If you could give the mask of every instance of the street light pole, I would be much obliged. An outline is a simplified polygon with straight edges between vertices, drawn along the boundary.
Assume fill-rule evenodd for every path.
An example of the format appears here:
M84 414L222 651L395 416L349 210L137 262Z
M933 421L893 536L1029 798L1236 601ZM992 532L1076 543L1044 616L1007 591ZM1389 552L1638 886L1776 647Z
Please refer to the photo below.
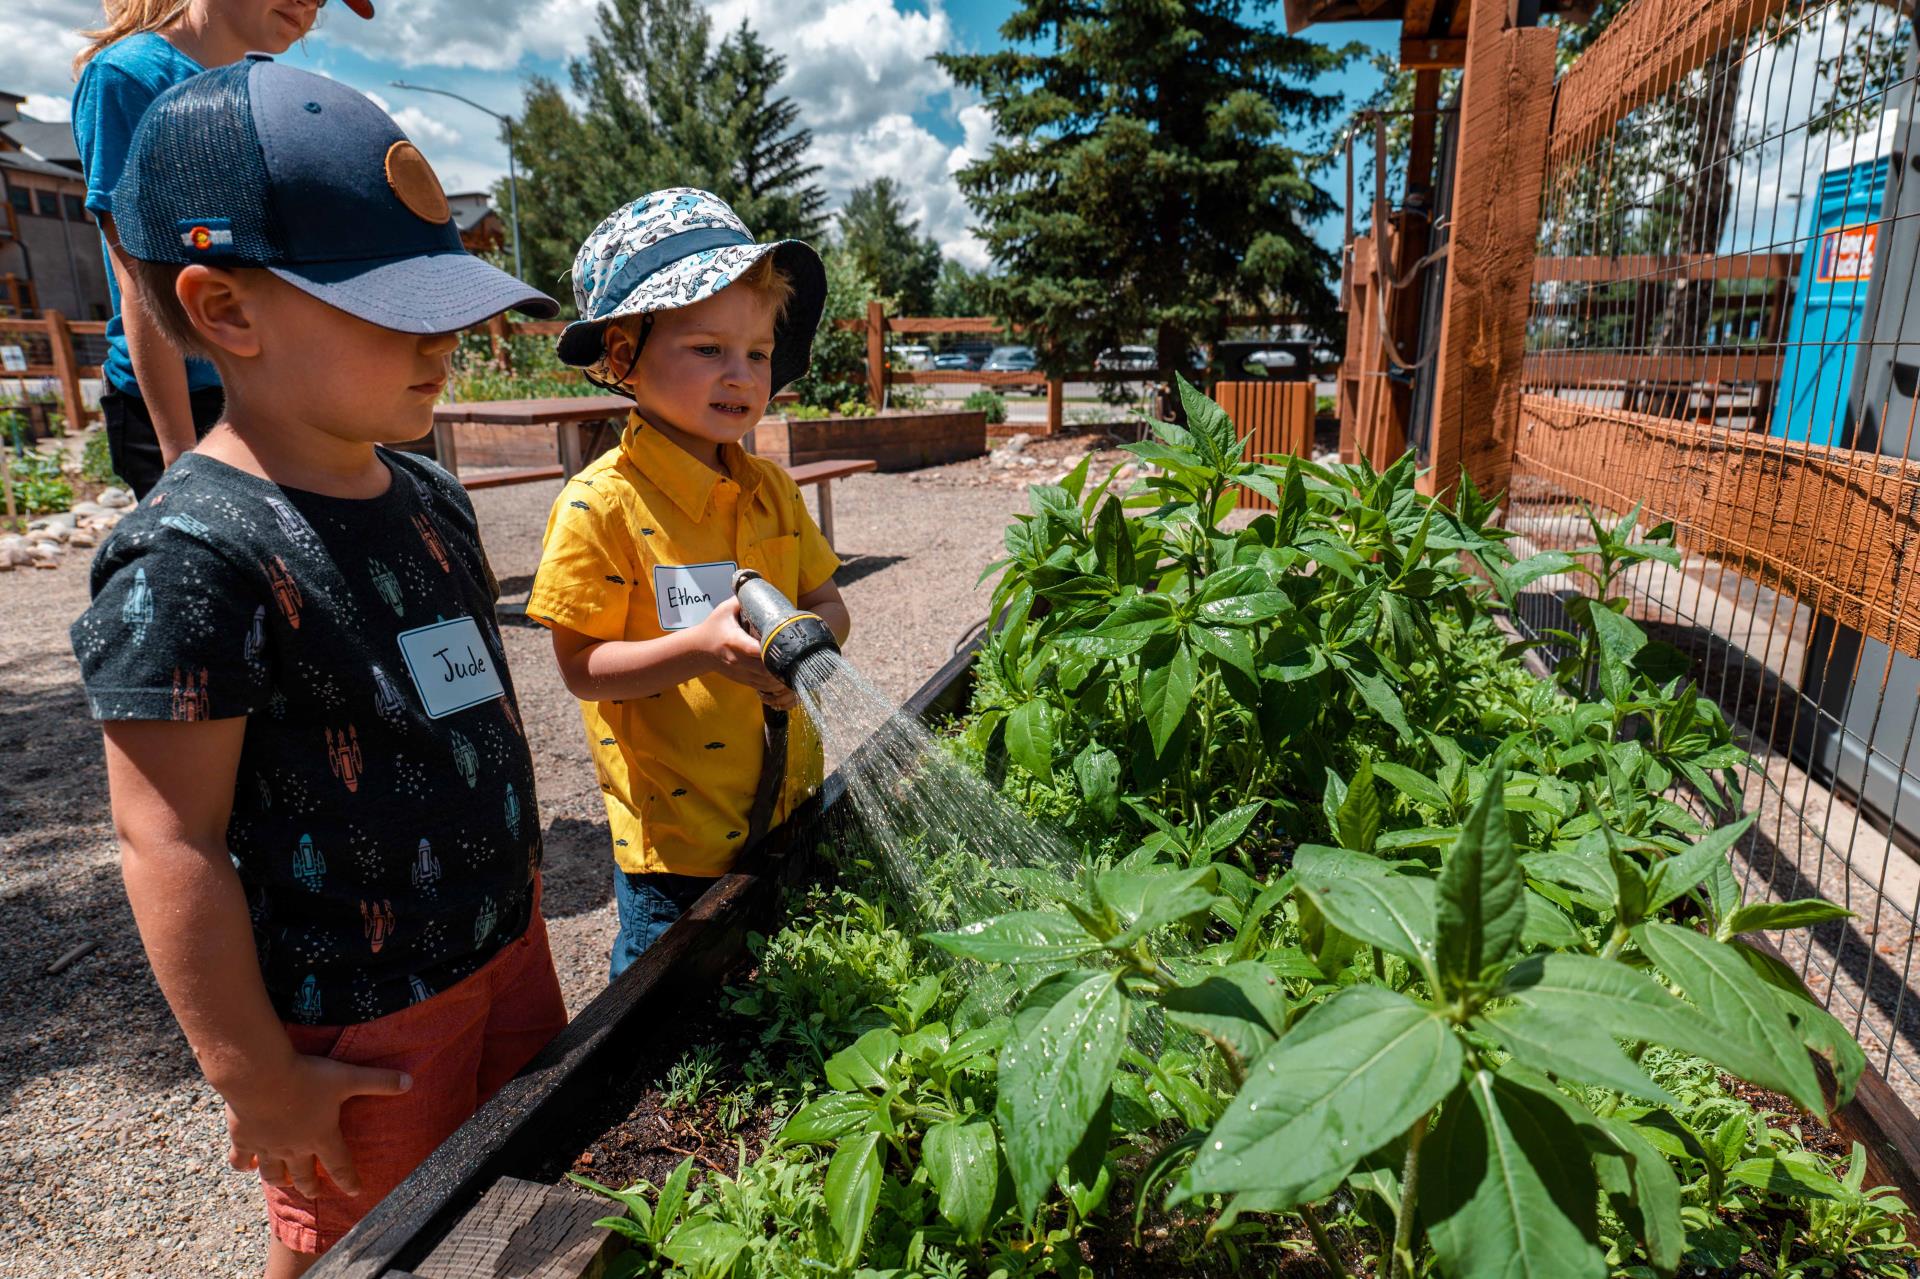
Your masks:
M501 123L506 134L509 156L509 187L515 275L523 278L521 251L521 241L517 199L517 169L512 122L511 118L451 91L397 81L390 82L391 87L448 97L463 103L492 117Z

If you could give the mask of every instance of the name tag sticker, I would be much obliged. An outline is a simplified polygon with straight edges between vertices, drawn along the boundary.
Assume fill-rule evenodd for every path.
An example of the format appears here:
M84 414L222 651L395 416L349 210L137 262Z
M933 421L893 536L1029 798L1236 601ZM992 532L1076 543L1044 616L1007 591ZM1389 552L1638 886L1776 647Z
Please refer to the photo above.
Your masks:
M429 718L435 719L501 696L505 690L494 661L473 618L463 617L408 630L397 636L403 659Z
M654 588L658 620L662 629L670 631L690 628L706 619L716 607L727 599L732 589L732 579L737 567L736 562L728 561L684 566L656 565L654 569Z

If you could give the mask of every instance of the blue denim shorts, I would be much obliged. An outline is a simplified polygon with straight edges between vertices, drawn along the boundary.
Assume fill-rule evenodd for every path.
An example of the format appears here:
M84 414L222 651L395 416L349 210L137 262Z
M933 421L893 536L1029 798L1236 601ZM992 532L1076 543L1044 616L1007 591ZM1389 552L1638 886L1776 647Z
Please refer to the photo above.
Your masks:
M614 875L614 893L619 926L610 957L609 980L617 978L646 950L715 882L715 878L662 873L628 873L615 868Z

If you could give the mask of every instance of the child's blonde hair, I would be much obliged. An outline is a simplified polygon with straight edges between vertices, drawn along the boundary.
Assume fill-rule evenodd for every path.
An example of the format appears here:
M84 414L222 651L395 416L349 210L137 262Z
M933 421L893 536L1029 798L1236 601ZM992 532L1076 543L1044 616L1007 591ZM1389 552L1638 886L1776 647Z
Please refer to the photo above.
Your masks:
M77 77L92 58L111 45L133 35L159 30L169 25L187 10L191 0L105 0L105 24L98 29L84 30L79 33L92 43L75 56L71 71Z
M785 319L796 289L789 274L777 266L772 253L766 253L727 285L727 289L742 288L757 295L771 309L776 327ZM632 368L613 369L604 350L604 337L601 358L585 372L597 383L616 385L623 384L632 373ZM608 328L618 327L634 341L637 350L651 321L650 313L641 312L608 321Z

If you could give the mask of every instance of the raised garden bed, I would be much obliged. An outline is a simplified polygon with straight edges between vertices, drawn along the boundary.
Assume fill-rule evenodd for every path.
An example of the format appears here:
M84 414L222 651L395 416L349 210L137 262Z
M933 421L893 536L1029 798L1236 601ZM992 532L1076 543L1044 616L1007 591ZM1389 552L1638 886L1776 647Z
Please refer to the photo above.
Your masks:
M834 416L811 419L770 416L762 419L753 432L753 452L788 468L816 461L855 457L876 460L879 471L890 472L940 465L983 455L987 450L987 428L984 412L933 410L886 410L869 417Z
M1619 571L1667 549L1628 521L1596 524L1593 558L1516 561L1472 494L1453 512L1416 498L1410 459L1387 473L1240 462L1232 425L1190 398L1191 433L1167 429L1137 451L1160 462L1158 510L1134 519L1083 467L1036 493L1009 541L999 630L929 684L914 705L966 711L948 770L859 792L863 806L901 797L913 819L889 838L838 829L841 783L704 898L686 920L349 1237L317 1275L574 1274L603 1243L561 1173L645 1184L605 1210L635 1247L610 1263L616 1275L1136 1276L1195 1273L1538 1279L1687 1274L1909 1275L1916 1260L1897 1193L1913 1192L1912 1133L1846 1034L1769 955L1758 935L1836 918L1828 902L1745 902L1725 856L1741 833L1721 782L1742 760L1717 710L1666 676L1675 658L1596 603L1550 677L1523 670L1498 630L1470 556L1507 596L1546 573L1582 573L1605 600ZM1221 527L1229 485L1253 487L1279 508L1234 532ZM990 779L989 805L944 802L975 774ZM815 867L831 863L836 883L802 891ZM793 915L751 943L784 901Z

